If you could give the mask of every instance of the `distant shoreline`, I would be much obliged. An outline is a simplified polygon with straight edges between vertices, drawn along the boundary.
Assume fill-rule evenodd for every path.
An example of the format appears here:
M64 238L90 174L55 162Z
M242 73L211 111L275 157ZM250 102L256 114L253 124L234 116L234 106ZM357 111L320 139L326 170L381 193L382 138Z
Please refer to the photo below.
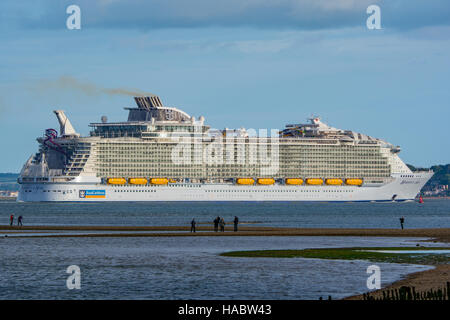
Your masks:
M435 197L431 196L426 197L424 196L421 198L426 199L431 199L429 200L438 199L446 199L446 200L450 199L450 197L446 196L439 196Z
M3 200L15 200L18 198L16 197L6 197L0 196L0 201Z

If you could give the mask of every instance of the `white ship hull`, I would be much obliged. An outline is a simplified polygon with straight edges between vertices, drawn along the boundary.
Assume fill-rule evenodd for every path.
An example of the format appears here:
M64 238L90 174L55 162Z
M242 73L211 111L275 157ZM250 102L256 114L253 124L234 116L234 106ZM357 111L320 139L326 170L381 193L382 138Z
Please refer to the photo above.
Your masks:
M425 173L397 174L392 176L392 181L383 185L374 186L329 186L325 185L315 186L302 185L298 186L277 185L263 186L255 185L247 186L227 184L172 184L161 186L146 185L142 186L116 186L99 184L63 183L22 183L17 201L30 202L76 202L147 201L308 201L331 202L377 201L402 201L413 200L433 174L431 171Z

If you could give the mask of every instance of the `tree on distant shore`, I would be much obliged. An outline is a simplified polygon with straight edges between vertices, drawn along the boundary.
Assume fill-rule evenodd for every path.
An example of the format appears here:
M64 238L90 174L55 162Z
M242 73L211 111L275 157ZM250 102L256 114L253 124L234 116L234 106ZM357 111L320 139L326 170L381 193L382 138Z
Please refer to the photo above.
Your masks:
M450 164L442 165L436 165L429 168L418 168L412 165L408 164L407 166L413 171L425 170L429 170L431 169L434 173L433 177L430 179L424 187L425 190L430 190L434 187L438 186L439 185L450 185Z

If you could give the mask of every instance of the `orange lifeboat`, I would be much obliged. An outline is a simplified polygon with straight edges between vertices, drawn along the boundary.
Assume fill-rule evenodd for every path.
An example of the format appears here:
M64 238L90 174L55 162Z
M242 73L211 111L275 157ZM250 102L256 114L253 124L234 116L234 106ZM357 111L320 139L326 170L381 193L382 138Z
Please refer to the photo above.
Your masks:
M148 182L149 181L145 178L130 178L128 181L129 184L138 185L146 185Z
M322 185L323 183L323 179L317 178L309 178L305 180L308 185Z
M108 178L107 181L108 184L117 185L122 185L126 184L126 179L124 178Z
M287 178L285 181L286 185L302 185L303 183L303 179L299 178Z
M255 182L255 180L251 178L241 178L237 179L236 183L240 185L253 185Z
M363 184L363 180L358 178L352 178L350 179L346 179L345 183L348 185L357 186L361 186Z
M168 179L166 178L151 178L150 181L151 184L159 185L163 185L168 184Z
M271 185L275 183L275 180L271 178L260 178L256 180L259 185Z
M329 185L341 185L343 184L343 180L338 178L334 178L330 179L326 179L326 184Z

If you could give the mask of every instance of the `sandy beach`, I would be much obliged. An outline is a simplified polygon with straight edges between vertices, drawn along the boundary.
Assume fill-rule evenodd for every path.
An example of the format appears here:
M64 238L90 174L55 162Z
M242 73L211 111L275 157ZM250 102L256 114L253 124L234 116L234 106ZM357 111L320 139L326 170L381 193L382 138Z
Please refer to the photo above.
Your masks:
M373 228L369 229L359 228L284 228L270 227L248 226L240 226L238 232L233 232L233 227L229 226L225 228L225 232L214 232L212 226L200 226L196 228L197 233L191 233L189 226L55 226L51 225L21 226L23 227L3 225L0 228L3 232L22 232L45 231L49 232L54 231L64 231L68 234L63 233L52 235L41 235L44 237L64 237L68 236L85 237L109 237L113 236L124 237L147 237L168 236L173 237L178 236L351 236L374 237L411 237L430 238L430 241L450 242L450 228L398 229L389 229ZM81 231L86 232L91 231L100 232L102 233L91 233L71 235L69 231ZM149 230L149 234L144 232Z

